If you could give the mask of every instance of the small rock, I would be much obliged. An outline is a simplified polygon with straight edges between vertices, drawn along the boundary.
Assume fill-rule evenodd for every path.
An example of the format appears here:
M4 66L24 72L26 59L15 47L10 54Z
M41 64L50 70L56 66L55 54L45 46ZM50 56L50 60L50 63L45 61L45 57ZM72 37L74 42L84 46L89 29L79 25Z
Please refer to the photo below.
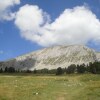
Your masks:
M33 95L38 95L39 93L38 92L34 92Z
M35 94L38 95L38 93Z

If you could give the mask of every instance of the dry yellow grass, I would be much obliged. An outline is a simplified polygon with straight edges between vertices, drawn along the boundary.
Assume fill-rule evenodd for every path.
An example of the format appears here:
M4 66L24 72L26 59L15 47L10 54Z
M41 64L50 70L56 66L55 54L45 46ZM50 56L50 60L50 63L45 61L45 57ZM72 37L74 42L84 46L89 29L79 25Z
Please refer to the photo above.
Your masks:
M78 75L72 74L74 75L58 76L44 76L24 75L26 76L18 75L0 75L0 100L100 100L100 75L86 74L82 75Z

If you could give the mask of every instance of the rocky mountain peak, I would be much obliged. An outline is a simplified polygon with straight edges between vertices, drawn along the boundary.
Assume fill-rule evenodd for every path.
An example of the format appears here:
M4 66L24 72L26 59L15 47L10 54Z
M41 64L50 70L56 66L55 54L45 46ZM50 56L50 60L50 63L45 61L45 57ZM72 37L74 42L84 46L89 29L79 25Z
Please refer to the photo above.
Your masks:
M72 45L66 46L62 45L64 46L55 46L36 51L30 53L17 57L14 59L10 61L4 62L4 63L3 67L4 65L11 66L12 66L18 69L24 70L31 69L29 70L40 69L46 68L49 69L54 69L60 67L64 68L67 67L72 64L88 64L89 62L93 62L98 60L100 58L99 54L96 53L95 50L91 49L86 46L82 45Z

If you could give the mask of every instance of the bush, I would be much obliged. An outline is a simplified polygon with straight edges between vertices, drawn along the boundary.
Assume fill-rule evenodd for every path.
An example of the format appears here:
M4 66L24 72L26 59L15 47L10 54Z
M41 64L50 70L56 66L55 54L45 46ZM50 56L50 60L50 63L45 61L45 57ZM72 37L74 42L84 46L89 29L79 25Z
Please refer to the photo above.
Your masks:
M48 73L48 69L44 68L45 69L41 69L41 73L43 74L47 74Z
M56 69L47 70L50 71L47 73L52 74L56 74L57 70Z

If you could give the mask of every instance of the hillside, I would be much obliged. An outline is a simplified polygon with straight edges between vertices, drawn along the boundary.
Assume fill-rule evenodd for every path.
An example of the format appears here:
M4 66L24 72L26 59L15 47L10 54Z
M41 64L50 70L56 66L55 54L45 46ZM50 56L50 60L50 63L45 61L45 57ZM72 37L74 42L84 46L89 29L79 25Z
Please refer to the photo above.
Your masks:
M44 49L29 53L29 54L24 55L20 56L8 61L2 62L1 67L3 67L3 68L7 66L8 67L12 67L10 66L17 68L15 69L28 70L26 69L34 70L34 68L39 69L47 68L50 69L54 69L60 67L64 68L69 66L71 64L84 64L82 63L89 64L87 63L92 62L100 60L100 53L95 52L95 50L94 50L82 45L71 45L69 46L56 46L48 48L44 48Z

